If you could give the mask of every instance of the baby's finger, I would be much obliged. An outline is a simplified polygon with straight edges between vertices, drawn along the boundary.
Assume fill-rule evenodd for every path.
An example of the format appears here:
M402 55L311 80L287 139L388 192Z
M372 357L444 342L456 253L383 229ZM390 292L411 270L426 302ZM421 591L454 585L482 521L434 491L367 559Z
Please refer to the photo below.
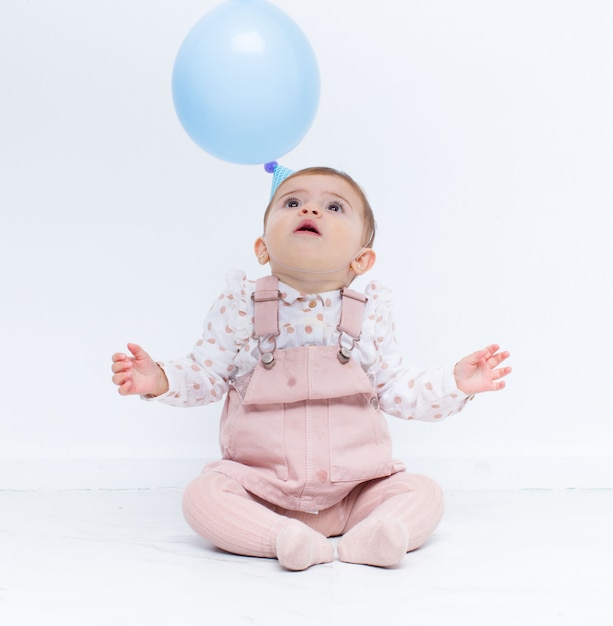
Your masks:
M112 376L112 381L115 385L120 386L124 385L127 382L131 380L131 376L124 372L120 372L122 373L117 373Z
M492 368L497 366L505 360L510 357L510 354L507 350L502 352L498 352L492 355L488 360L488 362Z
M501 347L497 344L492 344L488 346L483 350L486 354L486 358L488 359L495 355Z
M124 361L117 361L113 363L111 368L114 373L126 372L132 369L132 363L129 359Z
M484 360L487 360L490 356L489 348L483 348L469 355L461 360L468 363L473 364L477 364Z
M492 379L494 380L498 380L510 374L512 370L511 366L507 366L507 367L496 369L492 371Z
M132 394L132 390L133 386L130 380L122 385L118 387L118 393L123 396L130 395Z
M499 381L493 383L492 388L493 391L498 391L503 390L506 386L506 385L505 381Z

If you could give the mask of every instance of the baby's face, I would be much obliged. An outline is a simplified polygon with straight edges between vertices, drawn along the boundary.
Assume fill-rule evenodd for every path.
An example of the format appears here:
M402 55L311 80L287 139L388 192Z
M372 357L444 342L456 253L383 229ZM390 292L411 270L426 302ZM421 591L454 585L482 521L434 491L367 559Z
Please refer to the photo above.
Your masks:
M273 273L277 264L281 269L294 268L303 272L340 272L339 277L350 271L349 265L364 244L364 208L360 197L349 183L342 178L330 175L309 174L296 176L281 184L275 195L267 219L265 231L265 240Z

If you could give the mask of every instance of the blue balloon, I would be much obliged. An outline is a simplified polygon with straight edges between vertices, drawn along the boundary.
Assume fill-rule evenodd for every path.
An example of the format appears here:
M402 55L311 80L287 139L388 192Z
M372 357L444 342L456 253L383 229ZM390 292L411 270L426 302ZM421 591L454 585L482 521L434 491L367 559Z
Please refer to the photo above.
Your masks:
M238 164L260 164L275 160L290 151L301 141L313 122L319 101L320 81L316 57L306 37L296 24L281 10L264 0L227 0L200 19L188 34L178 51L172 75L172 90L174 105L181 124L197 145L215 157Z

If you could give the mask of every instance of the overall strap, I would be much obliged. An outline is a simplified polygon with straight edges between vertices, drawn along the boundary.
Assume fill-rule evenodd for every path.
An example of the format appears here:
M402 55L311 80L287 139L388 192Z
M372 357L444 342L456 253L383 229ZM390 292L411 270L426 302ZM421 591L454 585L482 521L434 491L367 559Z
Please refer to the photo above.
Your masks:
M254 304L254 325L253 336L258 339L258 346L261 356L261 362L266 369L272 368L275 363L274 353L276 348L276 338L279 334L278 303L281 298L281 294L278 288L278 279L272 275L256 279L256 289L252 296ZM263 337L268 337L272 344L267 351L262 351L261 341Z
M368 299L365 295L349 289L343 288L341 291L342 300L340 321L337 327L338 330L347 334L356 340L360 337L362 325L364 307Z
M281 296L278 286L278 279L273 275L262 277L256 280L256 289L252 296L254 304L254 337L276 336L279 332L278 310L279 308L278 302Z
M342 300L341 307L341 318L337 328L339 332L339 350L337 357L341 364L347 364L351 358L351 353L356 344L360 339L363 315L365 304L367 300L366 296L352 290L343 288L341 291ZM346 345L343 341L343 334L348 335L351 339L351 346Z

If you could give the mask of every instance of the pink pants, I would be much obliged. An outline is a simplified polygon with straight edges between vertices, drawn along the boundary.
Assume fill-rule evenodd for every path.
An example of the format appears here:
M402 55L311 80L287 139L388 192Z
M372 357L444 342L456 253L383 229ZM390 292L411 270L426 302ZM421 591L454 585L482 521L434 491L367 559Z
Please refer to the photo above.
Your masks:
M279 533L292 519L300 521L326 537L342 535L366 518L392 518L405 525L409 532L408 552L420 547L437 527L443 513L443 496L440 487L428 477L400 472L391 476L362 483L338 504L314 514L286 510L257 498L232 479L220 473L206 471L188 485L183 496L183 510L186 519L195 532L223 550L242 555L272 558L276 556L276 540Z

